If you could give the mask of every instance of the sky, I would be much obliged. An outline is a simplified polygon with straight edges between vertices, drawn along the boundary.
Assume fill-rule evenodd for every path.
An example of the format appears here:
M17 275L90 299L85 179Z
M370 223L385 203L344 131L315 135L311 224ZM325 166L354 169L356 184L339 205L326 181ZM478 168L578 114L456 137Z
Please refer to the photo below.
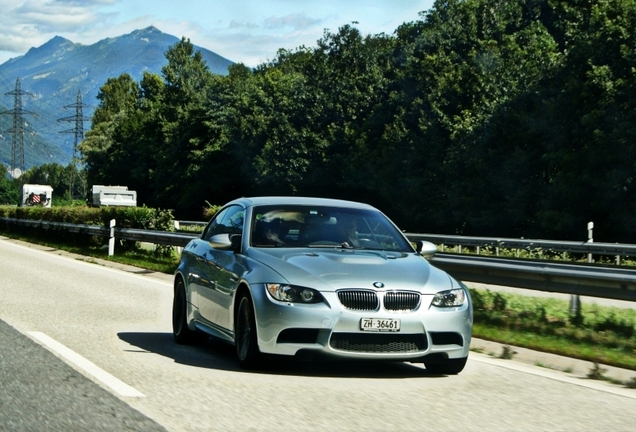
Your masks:
M293 49L303 45L311 47L323 36L325 29L335 33L342 25L353 23L364 35L381 33L392 34L401 23L419 20L419 14L432 8L434 0L0 0L0 64L11 58L23 55L31 48L40 46L55 36L61 36L75 43L89 45L106 38L118 36L153 25L163 32L176 36L189 38L193 44L212 51L234 62L240 62L252 67L274 59L278 49Z

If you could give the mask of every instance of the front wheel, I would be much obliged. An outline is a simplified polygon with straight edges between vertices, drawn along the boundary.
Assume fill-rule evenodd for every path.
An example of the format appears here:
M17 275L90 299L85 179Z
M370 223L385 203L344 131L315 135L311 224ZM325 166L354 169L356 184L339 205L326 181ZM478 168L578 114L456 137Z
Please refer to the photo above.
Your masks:
M255 317L251 299L248 294L244 294L240 299L236 316L235 329L235 343L237 355L240 367L244 369L253 369L258 365L261 359L261 354L258 347Z
M466 358L452 359L447 359L443 361L434 361L424 362L427 371L433 374L450 375L455 375L461 372L464 368L467 362L467 356Z
M187 300L185 290L185 286L183 280L179 279L175 287L174 297L173 302L172 317L173 335L176 342L180 344L192 344L201 343L204 339L204 335L198 332L190 330L187 323Z

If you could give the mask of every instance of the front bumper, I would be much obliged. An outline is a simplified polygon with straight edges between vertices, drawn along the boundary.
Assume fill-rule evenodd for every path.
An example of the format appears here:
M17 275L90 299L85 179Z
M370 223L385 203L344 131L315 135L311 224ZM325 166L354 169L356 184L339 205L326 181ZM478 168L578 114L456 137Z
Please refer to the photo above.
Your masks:
M322 293L325 303L311 304L285 303L274 300L265 291L264 285L252 286L259 347L262 353L292 356L299 354L306 355L324 355L339 358L414 361L433 354L450 358L464 358L468 356L472 331L472 307L469 294L463 306L454 308L441 308L430 306L434 295L422 295L418 308L408 311L396 311L386 310L382 303L376 311L360 311L344 308L335 292ZM386 318L399 319L401 326L398 332L371 332L361 330L361 318ZM385 292L378 290L381 299Z

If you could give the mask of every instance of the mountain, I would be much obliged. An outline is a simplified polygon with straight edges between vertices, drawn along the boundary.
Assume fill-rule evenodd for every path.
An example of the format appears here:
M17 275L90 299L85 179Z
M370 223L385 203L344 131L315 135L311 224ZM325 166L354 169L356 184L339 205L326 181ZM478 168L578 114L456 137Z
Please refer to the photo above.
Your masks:
M98 102L96 97L100 87L110 78L117 77L123 73L129 73L137 82L141 79L144 71L160 74L167 61L164 55L168 48L181 40L152 26L117 37L104 39L92 45L77 44L58 35L41 46L30 49L25 55L11 59L0 65L0 112L14 110L14 95L6 95L15 90L16 78L20 80L21 91L30 93L22 96L23 119L27 125L24 133L25 168L53 162L65 165L71 161L74 141L74 133L60 133L75 129L75 123L58 119L74 117L75 108L65 106L76 104L78 91L82 97L84 117L90 118ZM12 134L6 133L13 125L13 115L0 115L0 162L10 166ZM225 75L232 62L206 49L194 46L200 52L213 73ZM84 132L91 127L88 121L83 124Z

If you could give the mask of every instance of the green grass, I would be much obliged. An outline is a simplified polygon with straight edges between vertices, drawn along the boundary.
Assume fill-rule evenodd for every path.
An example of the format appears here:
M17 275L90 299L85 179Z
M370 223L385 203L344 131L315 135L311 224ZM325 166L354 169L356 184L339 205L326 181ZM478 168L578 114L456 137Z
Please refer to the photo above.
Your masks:
M541 298L477 289L470 289L474 307L474 320L473 333L475 337L493 341L508 345L517 346L623 368L636 370L636 310L583 304L581 319L575 320L569 315L569 302L552 298ZM40 234L31 236L29 231L20 234L4 232L5 236L43 245L89 257L86 261L95 258L126 264L172 275L178 263L178 257L174 250L166 256L141 247L125 251L116 245L114 256L109 257L103 244L68 245L60 239L43 239Z
M162 254L140 247L130 248L125 249L121 247L115 246L115 255L108 256L108 246L100 243L94 244L68 244L56 239L46 238L28 233L2 232L2 235L15 239L38 244L84 256L138 267L158 272L170 274L174 273L178 264L179 257L173 247L168 254Z
M473 333L475 337L507 344L629 369L636 370L636 310L594 305L582 305L581 318L577 320L570 316L568 301L551 298L541 298L477 289L470 289L474 307L474 320Z

